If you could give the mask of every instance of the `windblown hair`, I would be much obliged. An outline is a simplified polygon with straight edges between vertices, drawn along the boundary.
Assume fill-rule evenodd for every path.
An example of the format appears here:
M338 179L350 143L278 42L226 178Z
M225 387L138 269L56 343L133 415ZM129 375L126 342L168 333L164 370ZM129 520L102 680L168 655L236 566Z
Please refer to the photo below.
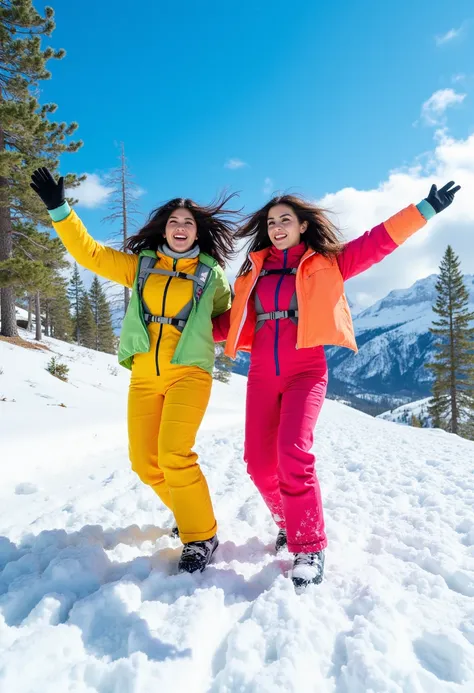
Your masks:
M146 249L151 250L157 250L160 245L165 242L165 229L168 220L173 211L179 208L188 209L193 215L197 225L198 237L197 243L201 251L206 253L212 257L223 267L234 255L234 240L236 225L235 216L240 213L235 210L225 209L226 205L237 193L227 195L222 193L217 200L206 206L202 206L187 198L175 198L167 202L152 212L146 224L134 235L128 239L124 249L136 254Z
M260 209L246 217L243 224L239 229L236 235L237 240L248 240L247 257L239 271L238 276L245 274L251 270L251 262L248 253L261 250L272 245L268 232L267 223L268 215L271 208L279 204L285 204L292 208L300 223L305 221L309 224L302 238L309 248L326 257L335 257L342 251L344 244L341 233L327 216L327 212L313 203L297 195L284 194L273 198Z

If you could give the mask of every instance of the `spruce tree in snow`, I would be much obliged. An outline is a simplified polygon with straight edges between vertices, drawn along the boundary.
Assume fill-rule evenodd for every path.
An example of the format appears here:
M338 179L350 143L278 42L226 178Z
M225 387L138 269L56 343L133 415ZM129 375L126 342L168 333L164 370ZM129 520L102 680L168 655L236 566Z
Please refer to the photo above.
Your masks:
M417 415L413 413L411 416L411 420L410 424L412 427L421 428L423 428L421 419Z
M54 171L57 167L59 156L64 152L76 152L82 143L67 141L77 128L77 124L54 123L49 117L57 109L55 104L40 105L35 96L40 81L51 78L45 64L52 58L61 59L65 55L64 51L41 47L41 36L50 36L54 29L53 10L47 6L44 11L44 16L37 12L31 0L1 0L0 5L0 269L4 270L10 281L5 281L0 289L1 303L1 334L8 337L17 335L15 312L15 289L18 285L18 277L25 272L25 280L29 280L29 262L23 257L14 262L13 254L14 234L13 225L17 222L30 222L50 225L49 216L44 206L30 187L30 173L37 167L47 165ZM69 188L78 182L76 177L70 175L67 180Z
M80 300L85 291L83 282L79 271L78 264L74 262L74 265L71 279L69 283L68 296L72 312L73 328L73 338L79 345L81 342L79 313L80 311Z
M469 311L469 295L460 268L460 260L449 245L440 264L440 274L436 284L437 298L433 310L440 318L433 322L431 331L436 337L435 345L436 352L433 363L426 365L435 374L429 410L434 425L457 434L468 434L474 411L474 312Z
M72 341L73 333L73 325L71 315L71 310L67 290L67 280L60 276L57 276L54 281L54 292L52 296L45 301L46 323L45 333L54 338L68 342Z
M106 298L105 293L97 276L94 276L91 287L89 291L89 298L94 320L94 332L95 350L102 351L108 353L115 353L115 337L112 326L110 307Z
M94 315L92 309L88 293L84 292L80 297L79 302L79 307L77 328L80 336L79 344L87 348L94 349L96 348L96 335Z
M31 224L20 225L17 223L13 225L14 232L13 257L11 261L13 265L13 269L10 275L10 280L14 279L15 283L19 283L19 288L26 291L33 296L36 320L36 339L41 341L41 315L45 313L45 333L49 335L49 302L57 297L58 291L61 292L63 281L60 272L68 266L65 248L59 238L50 236L48 232L40 232ZM16 276L15 269L18 265L19 260L27 263L27 269Z
M58 271L66 266L64 246L58 238L52 238L47 232L40 232L30 223L13 222L12 226L13 232L13 256L0 264L0 286L8 286L13 288L16 296L29 295L34 308L36 323L36 339L40 341L42 336L41 325L41 296L54 296L54 281Z

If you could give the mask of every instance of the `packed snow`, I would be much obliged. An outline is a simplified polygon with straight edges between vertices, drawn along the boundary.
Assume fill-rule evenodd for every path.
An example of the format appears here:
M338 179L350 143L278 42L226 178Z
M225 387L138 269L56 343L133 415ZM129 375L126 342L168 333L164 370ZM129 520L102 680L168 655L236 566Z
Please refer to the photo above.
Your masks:
M16 693L148 693L152 691L202 693L472 693L474 685L474 444L440 431L411 428L368 416L335 401L327 401L315 434L315 449L325 505L328 539L325 582L297 596L287 575L292 557L274 555L276 528L248 477L242 460L245 378L234 375L229 385L217 383L196 445L214 498L221 544L212 566L200 575L176 575L181 543L168 534L173 520L152 492L130 470L127 456L126 425L127 371L118 368L113 357L45 338L49 350L27 350L0 340L0 691ZM62 382L45 371L52 354L70 367L69 382Z

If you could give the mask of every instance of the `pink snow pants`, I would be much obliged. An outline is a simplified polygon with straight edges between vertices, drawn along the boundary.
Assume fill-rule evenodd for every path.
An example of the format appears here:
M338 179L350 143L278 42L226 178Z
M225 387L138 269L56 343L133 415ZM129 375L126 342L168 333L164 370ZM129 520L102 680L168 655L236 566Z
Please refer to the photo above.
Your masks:
M325 397L328 379L326 362L323 356L319 364L314 364L312 369L291 375L270 375L270 367L261 376L250 368L247 391L245 458L248 472L262 496L278 526L287 530L288 550L293 553L302 552L306 553L319 551L325 548L327 543L324 527L323 511L320 488L315 469L315 457L310 451L313 444L313 432Z

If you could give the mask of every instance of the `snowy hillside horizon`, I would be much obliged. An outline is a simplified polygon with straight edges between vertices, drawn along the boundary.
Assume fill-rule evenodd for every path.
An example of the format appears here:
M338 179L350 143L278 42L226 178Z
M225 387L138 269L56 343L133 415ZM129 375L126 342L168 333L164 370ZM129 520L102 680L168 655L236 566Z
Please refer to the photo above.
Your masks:
M292 563L290 554L274 555L276 528L247 475L242 459L246 378L234 374L229 385L215 382L211 402L195 446L210 485L219 524L220 545L212 565L201 575L176 575L181 543L170 536L171 515L131 471L127 456L126 405L129 374L110 356L45 337L45 348L26 349L0 339L0 689L17 693L136 693L189 691L195 693L468 693L474 689L474 443L438 430L416 429L371 417L335 401L326 401L314 437L329 541L324 582L297 596L287 575ZM52 355L69 367L69 382L62 382L45 370Z

